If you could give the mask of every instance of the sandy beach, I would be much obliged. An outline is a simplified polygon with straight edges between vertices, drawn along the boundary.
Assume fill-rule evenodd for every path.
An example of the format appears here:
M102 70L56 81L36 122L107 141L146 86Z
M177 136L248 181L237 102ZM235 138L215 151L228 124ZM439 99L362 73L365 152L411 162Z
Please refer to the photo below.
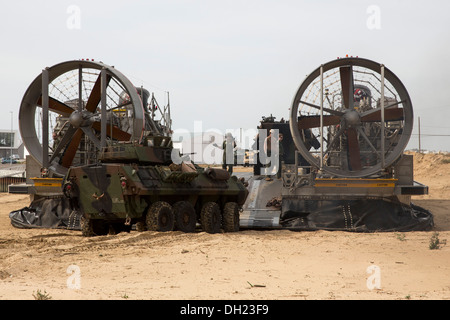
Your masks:
M0 300L33 300L39 295L56 300L138 300L142 299L195 300L199 299L240 300L314 300L344 299L407 300L450 299L450 244L445 244L450 238L450 165L447 161L450 157L444 154L414 154L415 180L429 186L429 195L413 197L413 203L433 212L435 225L432 231L363 233L319 231L309 232L298 232L286 230L242 230L236 233L207 234L203 232L189 233L175 232L161 233L148 231L84 238L79 231L52 229L17 229L10 224L9 213L29 205L29 195L0 194ZM430 239L437 234L442 246L434 251L429 248Z

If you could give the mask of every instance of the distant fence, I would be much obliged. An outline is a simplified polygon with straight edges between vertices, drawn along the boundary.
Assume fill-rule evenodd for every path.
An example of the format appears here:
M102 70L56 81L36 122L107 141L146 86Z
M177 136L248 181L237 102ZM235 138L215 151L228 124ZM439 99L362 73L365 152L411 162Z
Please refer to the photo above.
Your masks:
M8 192L8 186L12 184L17 184L24 183L26 182L26 178L20 177L3 177L1 178L0 179L0 192Z

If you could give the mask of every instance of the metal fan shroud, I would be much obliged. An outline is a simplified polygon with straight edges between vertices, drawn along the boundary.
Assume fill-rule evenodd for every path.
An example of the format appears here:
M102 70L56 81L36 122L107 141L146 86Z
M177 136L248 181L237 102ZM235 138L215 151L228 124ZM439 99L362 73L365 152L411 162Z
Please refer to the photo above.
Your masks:
M290 111L290 127L294 142L301 155L314 167L331 176L355 178L378 175L398 159L408 144L413 129L413 112L411 100L405 87L396 75L383 65L367 59L350 57L334 60L322 65L305 78L294 97Z
M22 100L19 112L19 128L24 143L28 151L41 165L45 162L44 157L45 134L41 134L45 119L43 109L43 85L47 80L43 80L44 71L48 74L48 106L49 115L47 119L50 125L47 143L49 148L48 170L57 175L64 175L69 167L89 163L101 147L100 140L102 120L106 120L106 136L109 143L116 141L134 141L139 139L144 129L145 114L141 98L132 83L120 72L114 68L103 63L86 60L74 60L61 63L46 69L30 84ZM102 85L106 88L106 115L102 119L101 114ZM106 83L102 84L102 74L105 74Z

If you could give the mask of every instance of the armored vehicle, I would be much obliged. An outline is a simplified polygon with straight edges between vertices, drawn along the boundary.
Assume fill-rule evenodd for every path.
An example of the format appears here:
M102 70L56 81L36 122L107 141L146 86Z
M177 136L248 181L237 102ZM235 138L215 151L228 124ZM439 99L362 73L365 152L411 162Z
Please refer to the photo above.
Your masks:
M58 212L48 212L48 215L58 216L60 211L76 213L83 235L90 236L104 234L111 231L130 230L133 225L138 230L168 231L175 229L187 232L193 232L199 223L205 232L214 233L223 230L227 232L239 230L239 213L248 193L242 182L224 170L209 167L203 168L182 157L178 150L173 148L169 96L166 106L160 107L152 94L142 87L136 87L114 67L88 59L64 62L43 70L26 91L20 109L20 127L22 138L30 153L27 163L27 174L34 183L26 186L32 196L32 208L36 207L41 200L52 205L46 205L45 209L62 207ZM47 226L45 217L39 217L41 226ZM44 205L39 209L29 213L45 210Z
M63 182L63 190L65 195L70 198L75 210L82 212L81 225L83 235L88 236L110 232L110 228L119 231L130 228L134 223L138 231L150 230L161 231L179 230L185 232L194 232L198 221L203 230L209 233L217 233L223 228L224 232L239 231L239 211L246 199L248 193L242 182L223 169L211 168L202 168L190 162L173 163L170 159L172 148L163 144L172 144L169 137L149 137L144 146L130 143L106 147L102 153L98 164L70 168Z

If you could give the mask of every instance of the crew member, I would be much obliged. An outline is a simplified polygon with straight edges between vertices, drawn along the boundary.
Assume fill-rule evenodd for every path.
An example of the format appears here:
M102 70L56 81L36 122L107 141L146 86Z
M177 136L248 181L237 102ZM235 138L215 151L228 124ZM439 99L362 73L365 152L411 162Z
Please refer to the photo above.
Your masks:
M228 167L228 171L230 174L230 176L233 172L233 168L235 159L234 152L236 148L237 145L231 133L227 133L226 136L225 140L223 142L222 147L220 147L216 144L214 143L213 145L223 150L223 157L222 168L226 171Z

